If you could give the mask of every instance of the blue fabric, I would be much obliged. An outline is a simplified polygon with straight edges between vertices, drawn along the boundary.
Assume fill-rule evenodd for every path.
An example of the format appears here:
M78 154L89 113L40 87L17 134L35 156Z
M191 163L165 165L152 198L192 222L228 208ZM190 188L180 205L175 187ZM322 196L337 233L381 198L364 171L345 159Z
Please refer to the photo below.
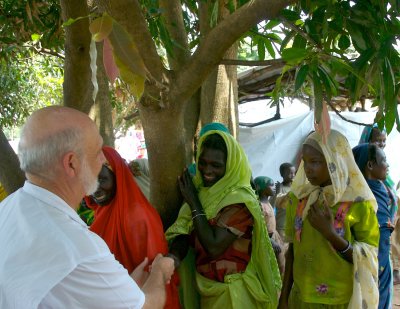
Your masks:
M380 233L378 257L379 269L378 268L379 284L379 309L391 309L392 287L392 270L390 260L390 236L393 230L392 217L391 208L392 201L387 188L381 180L366 179L367 183L375 197L378 205L377 216ZM368 161L368 144L364 143L357 146L352 149L355 160L361 172L364 172L366 166Z
M368 148L369 144L368 143L364 143L354 147L352 150L354 157L355 161L361 172L363 174L368 161Z
M392 272L389 253L390 253L390 236L393 230L393 227L391 223L390 200L387 190L382 182L378 180L373 180L367 179L367 182L373 193L377 201L378 205L377 215L380 231L380 236L378 257L379 267L379 309L387 309L391 308L392 280Z
M209 131L214 130L216 130L224 132L228 134L231 134L229 130L224 124L217 122L213 122L205 125L204 125L200 131L199 135L200 137L202 136Z
M201 137L206 133L209 131L214 130L216 130L224 132L231 135L230 131L229 130L224 124L217 122L211 122L213 123L209 123L203 126L199 133L199 137ZM197 164L193 163L188 166L189 173L193 176L197 175L196 174L196 165Z
M378 127L377 123L375 123L371 126L365 126L360 137L360 139L358 144L369 143L371 138L371 135L373 128L378 128ZM385 132L385 129L381 131L384 132Z

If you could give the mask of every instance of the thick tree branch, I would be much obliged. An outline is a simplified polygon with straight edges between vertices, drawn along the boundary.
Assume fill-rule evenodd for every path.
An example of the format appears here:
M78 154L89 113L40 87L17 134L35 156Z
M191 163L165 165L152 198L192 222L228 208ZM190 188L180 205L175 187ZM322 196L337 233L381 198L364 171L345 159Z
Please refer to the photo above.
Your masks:
M292 0L278 0L274 1L254 0L245 5L240 8L227 18L220 22L215 28L210 31L194 54L191 60L180 73L172 86L170 96L180 102L186 101L199 87L214 67L218 65L227 49L240 38L240 36L257 23L263 20L276 17L282 9L294 1Z
M164 68L153 41L139 3L137 0L99 0L98 2L101 9L104 10L125 28L132 37L148 70L153 77L164 75Z
M172 55L168 54L168 59L171 70L179 70L186 63L190 56L190 52L188 42L188 37L185 29L182 12L181 1L179 0L159 0L160 6L163 10L162 15L165 21L166 26L172 41Z

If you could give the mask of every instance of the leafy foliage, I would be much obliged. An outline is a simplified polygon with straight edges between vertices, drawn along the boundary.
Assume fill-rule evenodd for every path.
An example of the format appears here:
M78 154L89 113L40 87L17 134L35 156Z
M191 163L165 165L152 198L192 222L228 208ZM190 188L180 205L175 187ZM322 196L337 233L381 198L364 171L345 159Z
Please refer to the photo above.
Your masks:
M47 1L21 0L1 0L0 6L0 127L5 128L21 124L26 116L36 109L41 106L61 103L63 74L62 65L62 59L52 56L42 56L45 55L57 55L63 57L61 53L64 42L64 33L61 27L61 9L58 1L53 0Z
M316 2L302 1L297 5L287 9L281 14L286 36L281 47L281 55L288 65L296 69L295 92L309 92L306 88L311 87L317 112L316 119L320 119L321 101L329 102L333 96L346 89L350 99L353 104L363 95L376 98L379 111L376 120L390 132L397 120L397 128L400 129L397 113L397 99L399 88L399 66L400 62L399 51L396 41L400 34L399 8L397 0L386 3L375 0L364 0L356 2L344 1L330 1ZM274 94L276 99L280 92L277 88Z
M26 117L33 111L43 106L58 104L62 103L62 87L63 77L62 64L60 59L56 57L44 57L33 53L30 57L26 57L20 56L13 61L6 62L4 59L0 60L0 127L8 127L20 125Z
M0 31L0 58L11 59L24 49L34 48L39 51L44 48L56 51L60 51L64 42L64 33L61 27L61 9L58 1L54 0L45 1L25 0L2 0L0 3L0 24L2 25ZM35 44L32 44L32 34L36 35Z
M240 41L239 59L258 60L283 58L287 64L282 73L295 72L293 79L289 79L289 84L281 78L277 80L276 88L271 94L277 103L281 96L299 96L313 99L317 111L321 110L323 100L328 102L339 93L345 92L354 104L362 95L376 98L375 104L379 109L376 120L389 131L396 125L400 129L399 118L397 114L397 98L400 86L399 77L400 58L396 39L400 34L399 2L395 0L388 1L370 0L351 1L345 0L310 1L302 0L284 10L279 18L265 21L249 30ZM19 54L27 49L39 52L46 48L54 52L61 52L63 42L59 2L54 0L45 1L21 0L0 0L0 21L3 25L0 31L0 56L2 61L12 59L16 68L17 59L25 57ZM218 13L222 4L232 13L250 0L208 1L182 0L182 15L191 51L194 51L200 42L200 6L207 4L210 11L208 23L212 29L217 23ZM166 27L162 9L157 0L140 0L141 7L148 24L148 28L163 60L166 53L173 58L173 48L179 46L171 37ZM142 79L139 84L127 69L121 72L130 84L137 85L137 95L143 91ZM8 116L19 110L23 112L25 108L9 107ZM0 91L4 92L12 86L8 84ZM110 65L111 76L117 74ZM133 67L125 62L124 67ZM10 71L7 77L13 78ZM117 102L119 96L115 95Z

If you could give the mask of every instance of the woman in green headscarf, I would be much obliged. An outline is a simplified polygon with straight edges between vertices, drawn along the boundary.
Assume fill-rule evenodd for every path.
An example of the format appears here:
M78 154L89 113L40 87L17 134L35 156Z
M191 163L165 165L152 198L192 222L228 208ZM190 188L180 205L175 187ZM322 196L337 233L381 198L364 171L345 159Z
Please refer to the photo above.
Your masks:
M281 284L278 268L257 198L250 185L251 171L247 158L242 148L232 136L221 131L211 130L202 136L199 141L199 150L196 160L196 174L192 179L187 169L179 179L180 190L186 202L182 207L176 222L167 230L167 238L170 242L170 253L182 262L180 269L181 281L191 282L189 275L195 275L196 287L191 284L181 283L183 290L183 305L186 309L197 308L276 308L278 295ZM190 245L193 249L187 254ZM197 303L195 293L199 295Z

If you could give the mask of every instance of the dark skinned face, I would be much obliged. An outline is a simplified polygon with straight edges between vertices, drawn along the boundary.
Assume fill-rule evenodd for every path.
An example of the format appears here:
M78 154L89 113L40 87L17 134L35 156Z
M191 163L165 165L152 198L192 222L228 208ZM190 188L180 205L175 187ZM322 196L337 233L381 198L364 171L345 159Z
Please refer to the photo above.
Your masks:
M96 203L101 206L104 206L109 204L115 196L116 192L116 182L114 173L110 169L103 165L98 178L99 185L95 193L91 197L94 201Z
M201 153L199 157L198 164L198 169L202 176L204 187L210 187L220 180L225 174L226 170L226 160L224 152L220 150L208 148L204 148Z
M292 166L292 167L284 169L282 178L284 183L291 183L293 180L295 176L295 173L296 171L294 166Z
M374 128L372 131L371 136L370 143L376 144L379 148L384 149L386 145L386 139L387 137L386 132L382 132L378 129Z
M369 170L371 179L382 180L383 182L386 178L388 173L388 168L389 166L386 160L386 158L385 154L381 148L377 149L376 157L376 161L373 162L369 161L367 167Z
M266 197L274 196L275 194L275 186L272 182L272 184L268 186L263 190L265 191L262 191L261 196Z
M323 187L331 184L331 181L327 164L324 156L319 151L312 147L308 145L303 145L303 153L304 169L307 177L311 184L317 186Z

